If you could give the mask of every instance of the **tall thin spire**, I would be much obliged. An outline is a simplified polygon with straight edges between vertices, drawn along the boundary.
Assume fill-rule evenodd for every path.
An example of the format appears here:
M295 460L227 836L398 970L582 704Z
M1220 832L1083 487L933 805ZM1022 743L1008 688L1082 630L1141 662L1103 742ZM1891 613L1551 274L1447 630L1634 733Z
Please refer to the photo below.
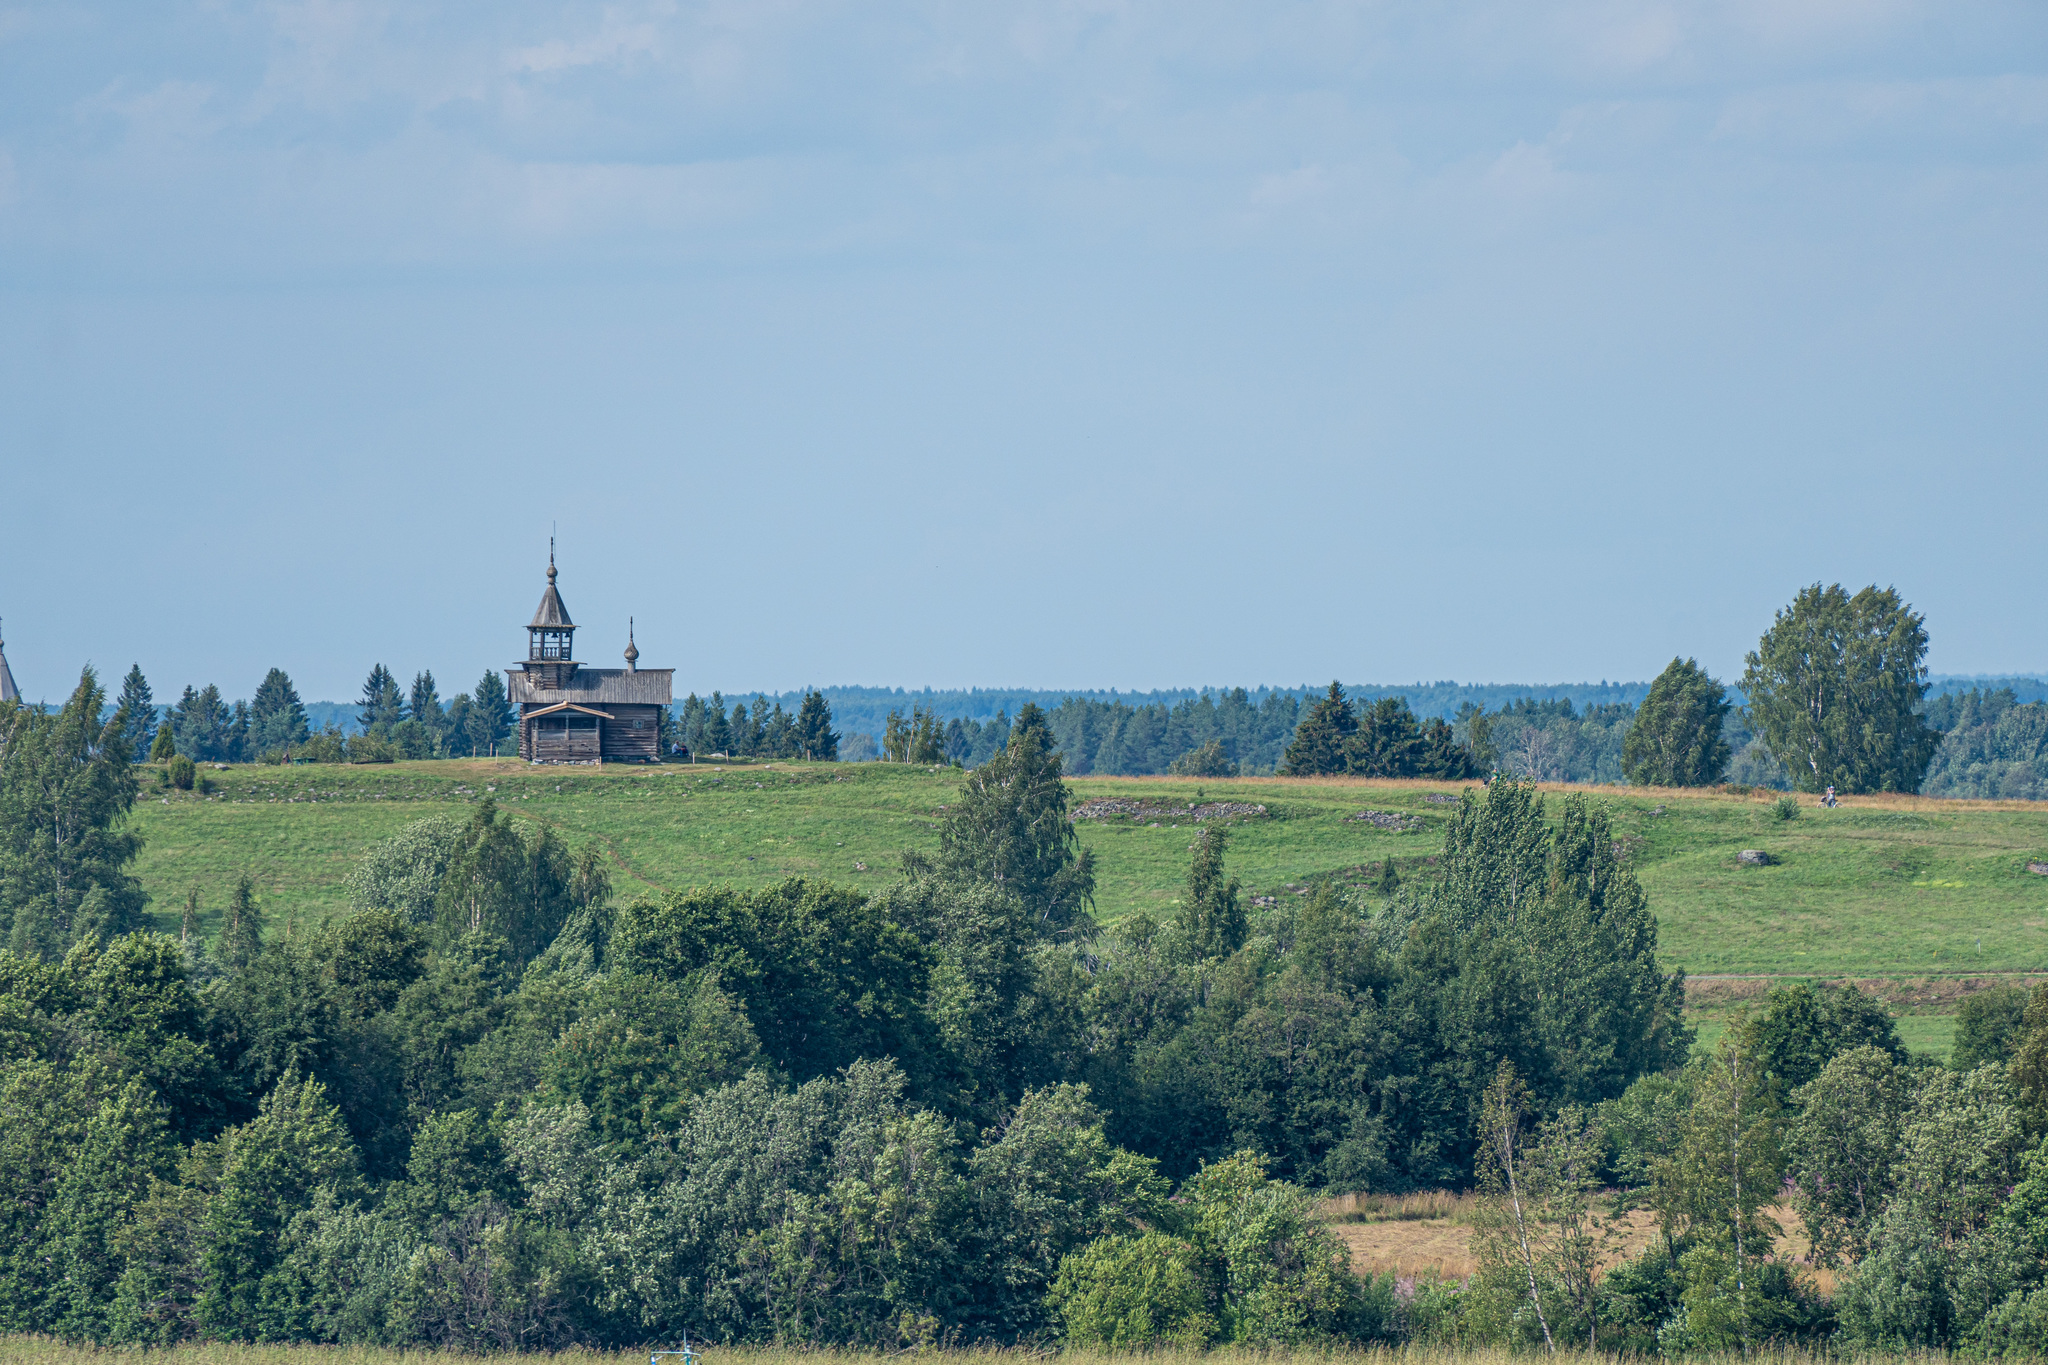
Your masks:
M0 638L0 702L18 700L20 695L4 655L4 638Z
M629 642L624 654L628 672L635 672L639 653L634 638L633 618L629 616Z

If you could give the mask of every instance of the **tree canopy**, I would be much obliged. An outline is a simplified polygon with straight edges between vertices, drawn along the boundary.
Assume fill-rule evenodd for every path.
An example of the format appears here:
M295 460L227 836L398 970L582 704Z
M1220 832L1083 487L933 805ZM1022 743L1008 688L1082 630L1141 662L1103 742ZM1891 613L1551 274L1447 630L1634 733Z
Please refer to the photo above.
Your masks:
M1746 659L1747 667L1741 682L1751 723L1803 792L1833 786L1846 793L1918 791L1940 738L1918 712L1925 692L1927 636L1924 621L1891 589L1868 587L1850 596L1840 585L1802 589Z

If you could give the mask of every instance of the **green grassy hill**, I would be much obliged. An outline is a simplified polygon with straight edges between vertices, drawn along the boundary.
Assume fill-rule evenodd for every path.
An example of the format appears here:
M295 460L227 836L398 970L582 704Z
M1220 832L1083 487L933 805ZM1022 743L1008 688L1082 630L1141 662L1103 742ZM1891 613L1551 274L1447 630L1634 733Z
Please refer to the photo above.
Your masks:
M161 925L173 929L188 889L197 885L209 926L238 874L249 872L271 915L314 919L346 908L345 874L364 848L427 813L461 813L487 793L521 818L550 824L574 846L595 838L607 849L620 895L714 883L757 885L795 874L877 887L895 873L903 848L935 849L939 820L959 789L960 773L896 765L716 764L651 768L535 769L511 759L362 766L208 769L213 795L148 792L134 816L148 843L138 867ZM1807 804L1792 821L1775 820L1764 797L1590 788L1607 805L1660 919L1665 960L1697 977L1847 976L1896 980L1908 1018L1943 1019L1954 995L1912 984L1923 978L2048 971L2048 877L2027 872L2027 861L2048 858L2048 805L1857 798L1830 812ZM1232 868L1252 895L1299 895L1319 877L1367 877L1389 856L1405 878L1427 874L1459 785L1364 780L1084 778L1072 782L1077 799L1139 802L1144 812L1078 822L1099 863L1099 914L1169 913L1185 874L1194 821L1170 809L1202 799L1265 806L1233 821ZM1740 1007L1740 988L1700 997L1716 1011ZM1748 868L1735 855L1747 847L1768 850L1775 865ZM1923 1045L1946 1045L1938 1024L1908 1028Z

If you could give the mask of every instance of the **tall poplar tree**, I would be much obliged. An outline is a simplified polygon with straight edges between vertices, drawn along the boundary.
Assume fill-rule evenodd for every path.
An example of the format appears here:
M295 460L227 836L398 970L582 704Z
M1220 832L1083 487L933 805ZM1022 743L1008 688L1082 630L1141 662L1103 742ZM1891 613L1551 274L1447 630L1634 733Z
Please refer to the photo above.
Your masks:
M1917 792L1941 738L1918 713L1927 682L1925 621L1893 589L1870 586L1851 596L1839 585L1815 585L1801 590L1749 655L1742 683L1751 723L1803 792L1832 786L1846 792Z

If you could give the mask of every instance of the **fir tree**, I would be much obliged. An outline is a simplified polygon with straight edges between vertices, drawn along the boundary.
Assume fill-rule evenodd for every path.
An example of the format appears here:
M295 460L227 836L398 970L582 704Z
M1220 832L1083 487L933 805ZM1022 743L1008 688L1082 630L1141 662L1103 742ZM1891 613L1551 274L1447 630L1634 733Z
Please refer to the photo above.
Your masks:
M693 691L685 698L678 721L681 742L693 758L699 753L709 751L705 741L706 721L706 704Z
M969 774L940 831L939 867L957 881L991 883L1021 900L1038 923L1050 931L1085 929L1095 884L1093 852L1082 847L1068 815L1069 792L1063 780L1062 761L1044 712L1029 702L1021 709L1002 752Z
M731 754L731 735L729 721L725 712L722 693L715 691L707 704L703 737L703 749L707 754L726 755Z
M181 917L180 934L180 944L189 953L197 947L199 938L199 890L195 883L188 891Z
M233 704L232 719L224 746L226 762L247 762L253 757L250 747L251 741L251 726L249 705L239 699Z
M1371 777L1400 778L1415 776L1423 740L1420 725L1403 697L1383 697L1365 710L1347 746L1347 768L1354 774Z
M150 752L157 724L157 717L152 691L138 664L132 665L125 678L117 707L126 712L125 733L131 742L134 762L143 763Z
M365 683L360 703L359 722L365 732L385 733L406 718L404 698L392 673L380 663L374 666ZM379 726L384 727L382 731L375 730Z
M482 752L495 757L497 746L509 737L515 717L502 678L494 671L487 671L479 681L470 705L468 728L473 752Z
M305 709L288 675L280 669L271 668L259 686L250 707L251 738L251 758L273 751L287 752L307 741L310 729Z
M151 744L147 760L152 763L162 763L167 762L176 755L174 727L167 721L158 726Z
M821 692L813 690L806 693L792 728L791 738L795 756L808 761L836 761L839 735L831 729L831 711Z
M1376 890L1383 898L1390 899L1397 893L1400 881L1395 868L1394 860L1391 856L1383 859L1380 875L1376 883Z
M1283 775L1308 776L1337 774L1346 771L1351 739L1358 729L1357 718L1339 683L1332 681L1326 696L1315 703L1306 717L1301 720L1287 749L1281 769Z
M1477 766L1470 751L1458 743L1454 728L1441 717L1434 717L1422 730L1413 771L1415 776L1450 781L1464 780L1477 776Z
M169 722L173 728L177 752L197 762L226 762L232 735L232 715L217 686L209 683L203 690L196 691L188 684Z
M447 731L447 722L443 707L438 696L436 680L430 670L421 670L412 682L408 704L410 717L421 724L434 739L440 740Z

